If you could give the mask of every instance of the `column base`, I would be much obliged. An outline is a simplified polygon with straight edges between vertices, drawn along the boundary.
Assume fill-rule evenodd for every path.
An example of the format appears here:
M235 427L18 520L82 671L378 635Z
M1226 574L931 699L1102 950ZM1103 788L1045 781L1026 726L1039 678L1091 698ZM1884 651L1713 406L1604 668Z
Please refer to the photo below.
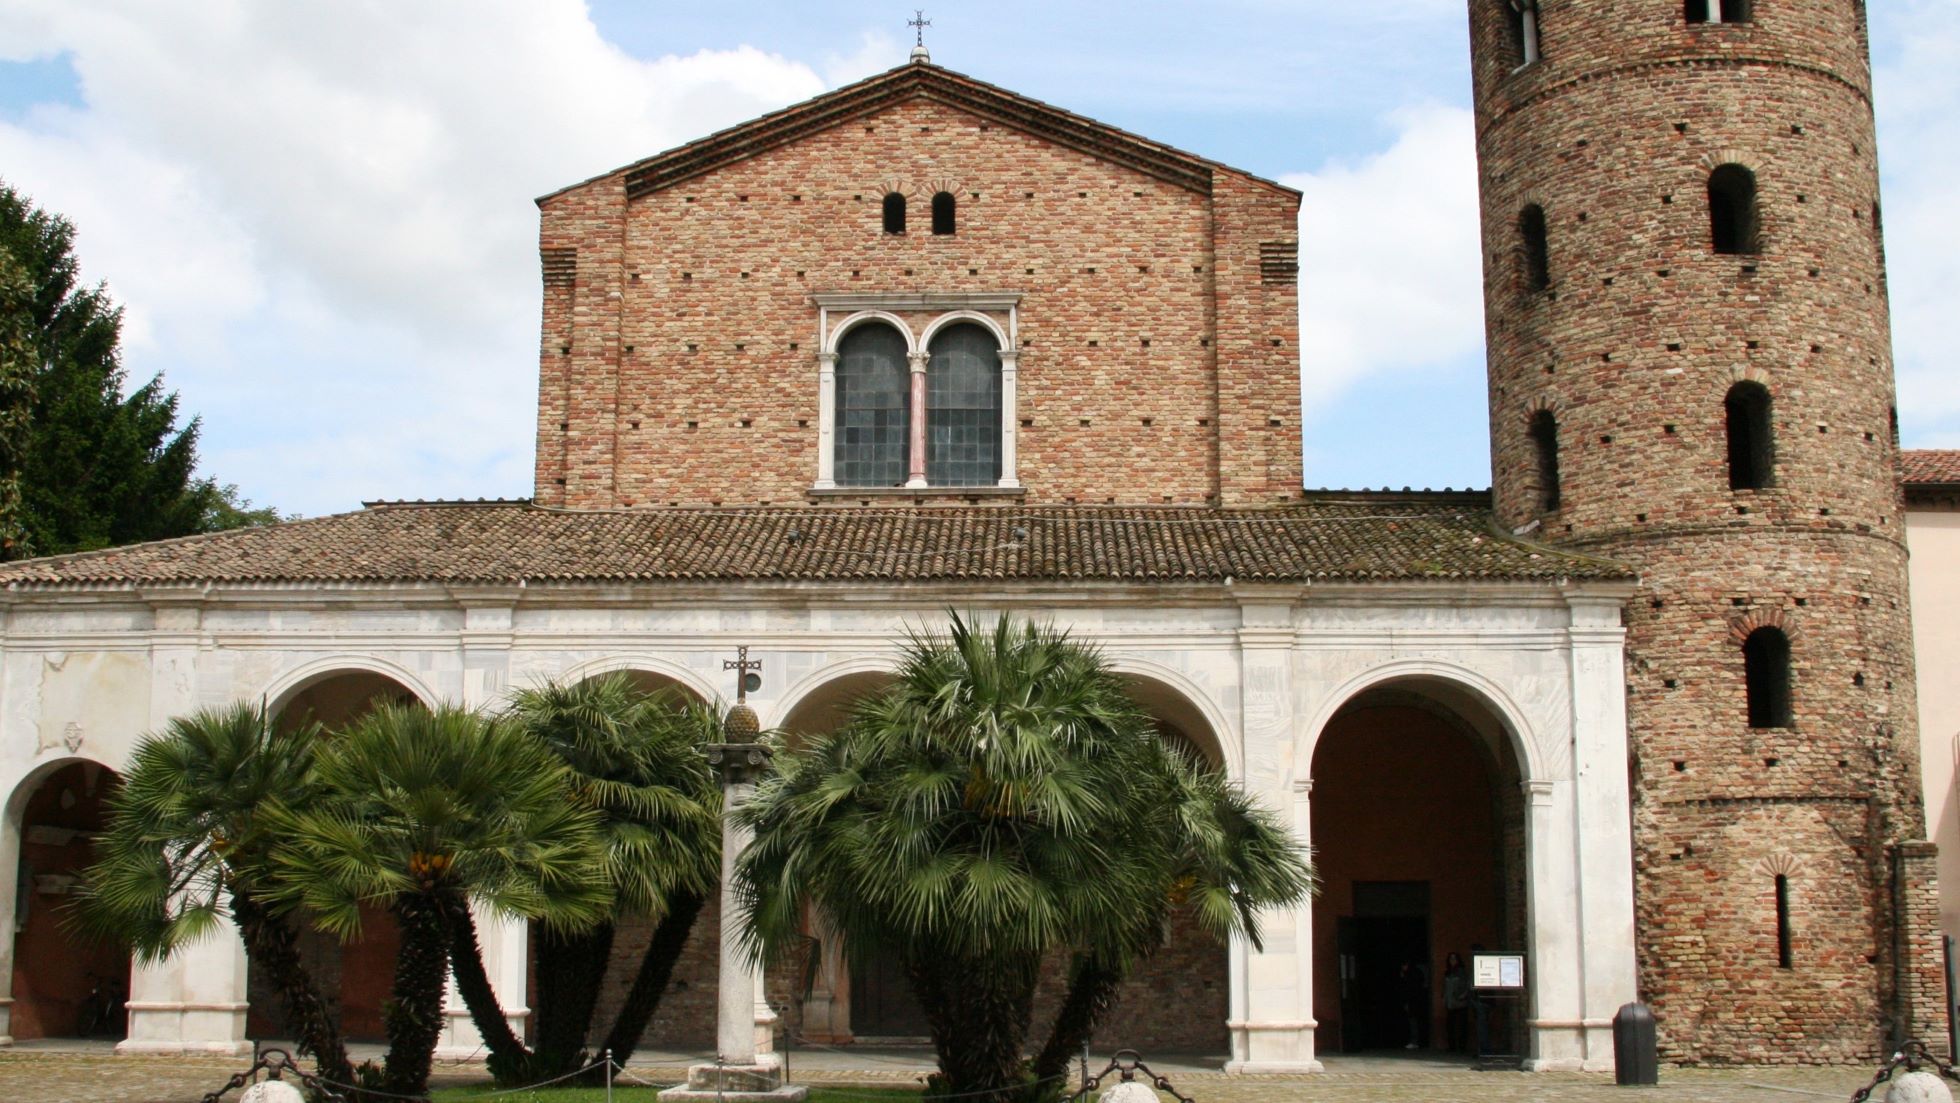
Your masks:
M250 1040L231 1042L194 1042L126 1039L115 1044L114 1052L119 1055L164 1056L211 1055L220 1056L251 1056L254 1052L254 1044Z
M658 1098L665 1103L685 1103L689 1101L723 1101L727 1103L760 1103L764 1101L782 1101L792 1103L804 1100L808 1094L807 1086L782 1084L782 1066L779 1061L766 1064L744 1065L690 1065L687 1083L660 1092Z
M1303 1061L1233 1061L1225 1063L1224 1070L1228 1075L1288 1075L1320 1073L1325 1071L1324 1065L1315 1058Z

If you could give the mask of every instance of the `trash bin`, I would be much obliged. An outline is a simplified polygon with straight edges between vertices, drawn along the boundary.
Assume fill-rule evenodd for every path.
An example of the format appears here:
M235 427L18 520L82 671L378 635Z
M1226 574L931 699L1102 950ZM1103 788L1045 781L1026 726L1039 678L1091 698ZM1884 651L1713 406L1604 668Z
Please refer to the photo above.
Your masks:
M1616 1084L1623 1086L1658 1085L1657 1028L1655 1019L1650 1009L1642 1003L1634 1002L1622 1006L1613 1018Z

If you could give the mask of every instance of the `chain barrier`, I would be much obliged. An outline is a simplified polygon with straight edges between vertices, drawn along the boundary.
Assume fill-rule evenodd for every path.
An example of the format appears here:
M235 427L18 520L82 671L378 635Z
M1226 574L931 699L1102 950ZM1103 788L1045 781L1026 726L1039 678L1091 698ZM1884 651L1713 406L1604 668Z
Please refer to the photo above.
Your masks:
M250 1068L231 1077L224 1086L203 1096L200 1103L218 1103L226 1093L255 1082L260 1071L266 1073L269 1080L280 1081L285 1073L290 1072L305 1085L332 1103L346 1103L345 1097L327 1089L329 1082L307 1072L293 1060L289 1053L283 1049L273 1048L259 1052Z
M1908 1072L1923 1071L1922 1066L1931 1066L1943 1079L1960 1082L1960 1072L1956 1072L1955 1066L1937 1057L1924 1042L1909 1038L1893 1055L1868 1084L1856 1091L1851 1097L1850 1103L1867 1103L1874 1091L1902 1069Z
M1150 1069L1136 1050L1119 1049L1107 1066L1095 1076L1086 1078L1081 1088L1067 1099L1067 1103L1080 1103L1101 1087L1105 1079L1115 1074L1121 1083L1137 1082L1139 1072L1149 1079L1145 1082L1158 1091L1166 1092L1182 1103L1194 1103L1193 1099L1181 1093L1163 1076Z

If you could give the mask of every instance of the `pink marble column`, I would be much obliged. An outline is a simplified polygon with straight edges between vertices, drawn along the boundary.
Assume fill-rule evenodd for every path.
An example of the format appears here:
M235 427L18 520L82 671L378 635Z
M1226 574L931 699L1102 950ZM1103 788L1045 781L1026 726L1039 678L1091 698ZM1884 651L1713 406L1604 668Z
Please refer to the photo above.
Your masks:
M927 431L927 382L926 371L930 354L926 352L909 353L911 369L910 412L910 456L908 488L922 488L927 486L926 473Z

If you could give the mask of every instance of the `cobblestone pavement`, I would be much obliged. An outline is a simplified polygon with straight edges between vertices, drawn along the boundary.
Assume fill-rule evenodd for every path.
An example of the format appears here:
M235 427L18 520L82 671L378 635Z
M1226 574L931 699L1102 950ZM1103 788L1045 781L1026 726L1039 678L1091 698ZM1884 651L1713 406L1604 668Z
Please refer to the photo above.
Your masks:
M1163 1068L1180 1090L1201 1103L1279 1103L1296 1100L1323 1100L1344 1103L1490 1103L1516 1101L1551 1103L1798 1103L1808 1100L1848 1100L1876 1069L1814 1069L1664 1070L1658 1089L1621 1089L1606 1075L1481 1072L1418 1059L1335 1058L1327 1061L1328 1071L1310 1076L1237 1077L1168 1060ZM239 1058L118 1056L101 1052L0 1051L0 1103L193 1103L250 1063ZM793 1055L792 1071L799 1082L839 1085L909 1083L920 1073L916 1060L869 1054L854 1062L845 1054ZM656 1055L653 1063L634 1062L630 1077L668 1084L682 1077L684 1067L666 1062L672 1055ZM480 1065L449 1065L438 1070L438 1084L484 1081Z

